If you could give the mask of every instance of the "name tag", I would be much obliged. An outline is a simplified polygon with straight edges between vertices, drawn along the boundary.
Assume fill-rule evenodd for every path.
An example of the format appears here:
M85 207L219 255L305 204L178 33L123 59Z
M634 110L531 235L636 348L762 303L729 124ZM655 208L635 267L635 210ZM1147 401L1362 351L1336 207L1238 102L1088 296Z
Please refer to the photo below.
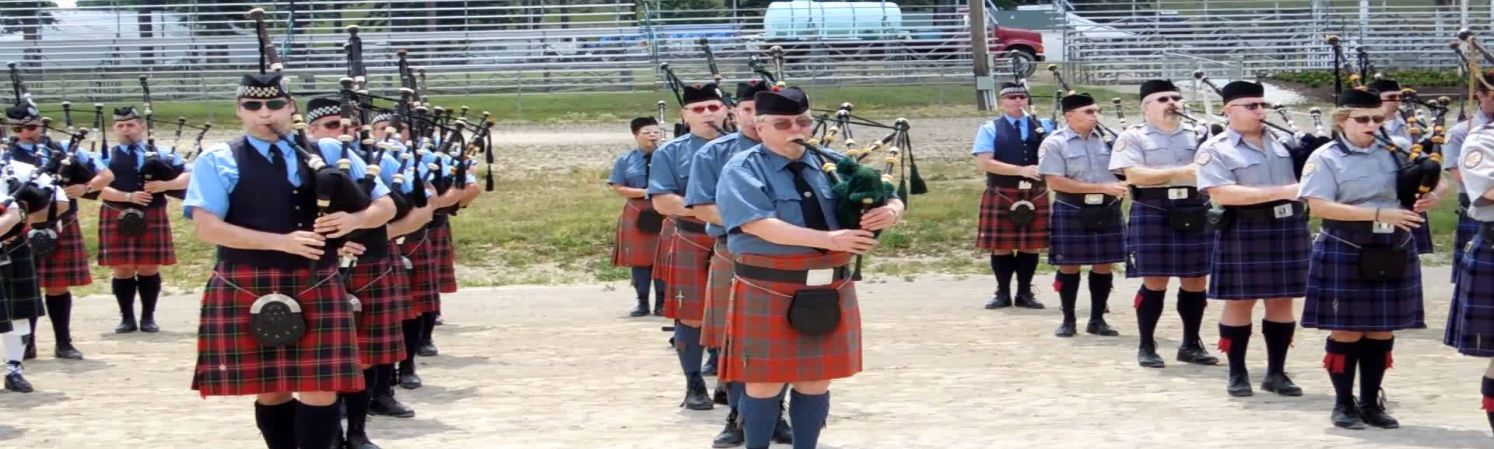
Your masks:
M807 270L807 273L805 285L810 286L828 285L834 282L835 269L816 269L814 270Z
M1189 192L1187 188L1172 188L1168 190L1168 196L1169 200L1183 200L1189 198Z
M1023 180L1025 181L1019 181L1018 186L1018 190L1030 190L1033 186L1031 182Z
M1104 194L1086 194L1084 198L1084 203L1087 205L1100 205L1104 203Z
M1392 224L1385 222L1377 222L1372 223L1372 233L1377 234L1392 234L1395 232L1395 228Z
M1274 213L1274 217L1278 219L1292 217L1294 214L1293 204L1284 204L1275 207L1273 211Z

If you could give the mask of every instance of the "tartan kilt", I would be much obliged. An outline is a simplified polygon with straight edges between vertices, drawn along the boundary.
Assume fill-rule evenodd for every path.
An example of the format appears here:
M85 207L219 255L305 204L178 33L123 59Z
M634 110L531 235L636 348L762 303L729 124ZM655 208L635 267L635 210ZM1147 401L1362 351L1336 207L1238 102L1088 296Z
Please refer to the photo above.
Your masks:
M1215 231L1208 294L1209 298L1227 300L1245 300L1300 297L1305 295L1311 243L1307 225L1308 219L1306 212L1284 219L1253 220L1240 219L1227 229Z
M1418 327L1424 323L1424 318L1420 262L1410 235L1399 231L1393 234L1375 234L1368 232L1333 230L1324 230L1318 234L1313 243L1301 326L1305 328L1368 332L1392 331ZM1405 272L1401 280L1390 282L1376 282L1363 279L1359 273L1359 249L1344 241L1361 246L1400 245L1407 250Z
M1453 260L1451 274L1452 282L1456 283L1462 266L1461 262L1467 249L1470 240L1477 234L1479 225L1477 221L1467 216L1466 212L1460 211L1458 215L1458 222L1455 234L1455 241L1453 247ZM1428 227L1424 224L1423 228Z
M437 265L435 273L437 281L438 293L457 293L458 287L454 269L455 263L455 250L450 222L448 221L433 227L429 230L429 244Z
M777 383L836 379L850 377L863 370L860 311L854 282L848 279L837 281L841 308L841 324L833 333L817 336L805 336L792 329L786 319L792 295L802 289L803 285L737 278L733 286L727 331L728 339L720 355L718 381ZM822 269L848 266L854 256L848 253L790 255L788 256L736 255L735 263L786 270Z
M146 232L139 236L127 236L119 231L121 210L107 203L100 206L99 213L98 236L99 247L98 258L98 266L163 265L175 265L177 261L174 250L174 242L167 209L164 205L157 207L144 207L146 226Z
M361 262L350 268L344 282L346 290L359 299L363 310L355 315L356 328L359 353L358 361L364 365L392 364L405 359L402 322L407 313L398 306L399 299L404 293L394 273L403 269L393 264L387 259L379 261Z
M1123 221L1118 218L1121 213L1118 203L1108 206L1116 217L1117 226L1101 231L1087 231L1080 217L1080 207L1062 202L1055 202L1051 208L1052 212L1049 257L1049 265L1075 265L1108 264L1122 262L1126 260L1125 231Z
M403 268L401 245L392 240L388 244L389 262L394 269L387 275L392 278L397 290L392 306L401 320L409 320L421 316L415 308L413 297L411 293L410 276L409 272Z
M400 252L410 259L413 267L407 273L409 292L412 299L414 313L418 315L423 313L440 311L439 282L437 274L439 267L436 257L430 243L430 230L423 230L407 236L400 246Z
M1425 221L1423 225L1411 231L1413 238L1417 254L1430 254L1435 251L1430 228L1430 219L1426 213L1422 213L1421 216Z
M1190 232L1177 231L1172 226L1167 212L1174 206L1207 206L1207 199L1200 198L1195 200L1180 200L1175 202L1166 200L1133 200L1126 228L1126 277L1169 277L1194 278L1208 275L1213 251L1212 235L1208 230L1202 229Z
M30 246L22 238L2 247L11 261L8 265L0 266L0 274L3 274L3 297L0 297L0 302L7 310L8 320L18 320L45 317L45 309Z
M47 258L36 260L36 272L42 288L65 288L88 285L92 283L91 275L88 263L89 258L81 232L77 217L65 218L58 237L58 247Z
M618 267L644 267L653 266L659 246L660 236L656 234L650 234L639 230L637 224L640 213L644 210L653 208L647 199L629 199L625 204L620 215L615 235L612 257L612 265Z
M652 278L655 280L668 281L668 269L671 263L670 259L673 251L673 238L676 232L673 219L664 219L659 236L657 248L653 263Z
M1480 357L1494 357L1494 248L1482 241L1482 237L1476 235L1472 239L1461 262L1455 269L1458 273L1444 336L1444 344L1454 348L1461 354Z
M675 233L672 254L670 258L669 276L666 280L664 316L675 320L690 321L700 320L703 316L708 285L709 266L715 239L703 233L681 231Z
M725 330L734 278L733 264L725 239L718 239L709 264L708 290L705 297L703 321L701 328L701 344L708 348L722 348L726 340Z
M976 246L980 249L995 252L1025 251L1034 252L1048 247L1050 199L1046 187L1039 186L1025 191L1017 188L987 187L982 197ZM1034 206L1035 218L1026 228L1019 228L1010 221L1010 209L1014 203L1023 200L1030 201Z
M365 389L364 379L358 364L358 342L350 307L344 297L345 289L336 277L336 269L330 267L318 270L316 286L307 286L307 270L289 270L218 263L207 283L202 300L197 348L198 357L191 386L203 396L240 395L294 392L350 392ZM300 304L307 323L305 335L295 346L262 348L249 331L250 307L259 295L278 291L292 295ZM231 286L229 282L250 291L243 291Z

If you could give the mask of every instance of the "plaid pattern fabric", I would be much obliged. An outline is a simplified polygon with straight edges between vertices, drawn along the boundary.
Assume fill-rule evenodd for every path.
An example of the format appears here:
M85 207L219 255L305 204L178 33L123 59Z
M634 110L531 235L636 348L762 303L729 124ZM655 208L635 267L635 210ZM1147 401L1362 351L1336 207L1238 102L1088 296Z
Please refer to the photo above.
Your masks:
M665 219L661 227L656 254L654 260L652 274L652 279L667 281L671 255L673 251L673 238L676 232L673 219Z
M120 232L120 218L122 211L111 204L102 204L99 210L98 238L99 244L98 266L157 265L176 265L174 242L166 206L144 208L147 229L144 234L137 236L127 236Z
M1404 232L1381 234L1324 230L1314 239L1301 324L1305 328L1372 332L1397 330L1417 327L1424 323L1420 262L1410 235ZM1349 244L1364 246L1399 245L1407 249L1407 267L1403 279L1393 282L1375 282L1364 280L1358 273L1359 249Z
M456 293L458 289L454 268L455 264L455 249L449 221L436 226L431 227L428 234L429 244L437 265L436 272L438 289L438 293Z
M1453 260L1451 274L1452 282L1456 283L1460 272L1461 263L1470 240L1477 234L1479 225L1477 221L1460 212L1458 215L1458 222L1455 234L1455 241L1453 247Z
M1115 263L1125 261L1126 250L1125 243L1125 229L1120 218L1121 211L1118 205L1110 206L1118 224L1103 231L1087 231L1080 217L1080 206L1057 201L1052 206L1050 245L1048 256L1050 265L1082 265Z
M3 297L0 297L0 303L6 307L10 320L37 318L46 315L30 246L22 238L17 241L0 247L10 259L10 263L0 267L0 274L3 274Z
M1211 267L1208 297L1215 299L1253 299L1302 297L1305 293L1310 250L1307 213L1301 213L1288 218L1273 220L1236 220L1234 225L1228 229L1214 232L1213 256Z
M612 257L612 265L618 267L643 267L652 266L655 262L661 236L643 232L638 229L637 222L641 211L653 208L647 199L629 199L625 204L620 215L615 235Z
M388 275L393 278L393 282L397 289L397 293L392 304L401 320L413 319L421 315L416 310L412 293L410 289L411 285L409 272L404 269L401 246L396 242L392 240L388 243L389 262L394 269Z
M854 282L847 280L837 282L842 315L840 325L833 333L817 336L805 336L792 329L786 319L793 294L805 287L801 285L737 278L734 284L727 328L728 340L720 355L718 380L744 382L787 382L825 380L850 377L863 370L860 311ZM785 270L820 269L847 266L854 256L846 252L788 256L736 255L735 263Z
M358 344L350 307L344 296L345 291L333 268L322 269L316 275L318 284L309 286L307 270L283 270L219 263L207 283L202 300L198 341L198 356L191 387L204 396L235 395L286 392L348 392L365 389L364 380L358 364ZM271 348L260 346L249 331L250 309L257 296L274 292L290 295L300 303L307 326L306 333L298 343L292 346ZM229 283L239 286L249 292L233 287Z
M416 314L440 311L439 282L437 275L439 268L438 262L429 241L429 230L418 231L405 237L404 243L400 247L400 252L411 260L413 267L407 273L410 296L413 300L413 307Z
M1047 189L1043 187L1037 187L1026 191L1015 188L988 187L982 197L977 242L977 248L990 251L1037 251L1048 247L1050 201ZM1009 218L1013 204L1023 200L1030 201L1034 206L1035 218L1026 228L1018 228Z
M1126 274L1127 278L1146 277L1200 277L1208 274L1213 250L1212 233L1202 229L1191 232L1179 232L1172 227L1167 211L1174 207L1205 206L1208 200L1200 198L1193 200L1133 200L1126 228Z
M1426 213L1422 213L1421 216L1428 224L1415 229L1412 232L1417 254L1432 254L1435 250L1429 225L1430 219Z
M666 280L664 317L678 320L693 321L702 319L708 287L709 266L715 240L706 234L680 231L675 233L670 259L669 276Z
M373 262L360 262L349 269L344 279L345 288L361 302L362 312L356 314L356 329L359 347L359 363L365 365L391 364L405 359L402 325L405 313L397 304L404 293L393 273L400 270L387 259Z
M1461 262L1454 270L1458 273L1444 337L1444 344L1456 348L1460 354L1481 357L1494 357L1494 247L1484 242L1481 236L1474 235Z
M36 261L36 269L42 288L65 288L88 285L92 283L91 275L88 263L89 258L81 232L77 217L65 218L63 224L59 227L58 248L47 257Z
M723 348L726 338L725 328L734 277L732 258L723 239L719 239L716 244L709 265L708 289L705 298L703 321L701 328L701 344L709 348Z

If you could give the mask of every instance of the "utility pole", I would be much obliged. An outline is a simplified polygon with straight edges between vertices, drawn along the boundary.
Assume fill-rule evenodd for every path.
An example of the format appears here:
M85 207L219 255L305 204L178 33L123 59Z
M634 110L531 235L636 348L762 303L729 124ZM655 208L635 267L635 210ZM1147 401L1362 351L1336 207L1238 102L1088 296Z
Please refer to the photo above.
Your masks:
M968 19L972 48L972 55L977 96L977 107L979 111L989 111L993 109L993 102L994 80L991 76L988 52L989 52L986 31L986 18L984 6L984 0L967 0L968 8Z

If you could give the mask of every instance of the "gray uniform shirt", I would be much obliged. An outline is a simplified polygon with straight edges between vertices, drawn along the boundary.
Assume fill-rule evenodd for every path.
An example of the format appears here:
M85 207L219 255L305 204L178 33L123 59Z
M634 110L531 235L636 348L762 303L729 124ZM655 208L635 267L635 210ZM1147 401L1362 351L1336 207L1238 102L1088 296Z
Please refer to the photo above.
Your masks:
M1260 148L1244 140L1243 136L1232 129L1228 129L1223 133L1210 139L1200 146L1195 157L1198 188L1205 189L1216 186L1235 185L1251 187L1266 187L1288 185L1297 182L1290 154L1287 149L1268 135L1263 138L1264 148Z
M1045 138L1039 148L1039 174L1060 176L1087 183L1112 183L1120 181L1110 169L1111 152L1097 131L1092 131L1088 137L1084 137L1069 128L1065 127Z
M1485 193L1494 188L1494 127L1482 126L1471 131L1461 147L1460 169L1464 191L1472 197L1473 201L1468 211L1470 217L1479 221L1494 221L1494 203L1481 198Z
M1109 169L1118 174L1123 174L1126 168L1140 167L1158 169L1167 169L1185 166L1193 163L1196 152L1197 133L1183 125L1169 133L1149 123L1135 125L1120 133L1114 144L1114 150L1111 156ZM1195 186L1197 181L1190 180L1186 182L1175 182L1166 186Z
M1397 208L1400 204L1397 198L1396 187L1397 164L1394 157L1383 144L1376 142L1367 148L1358 147L1342 140L1321 147L1312 154L1304 166L1299 195L1301 199L1314 198L1343 204L1382 208Z

